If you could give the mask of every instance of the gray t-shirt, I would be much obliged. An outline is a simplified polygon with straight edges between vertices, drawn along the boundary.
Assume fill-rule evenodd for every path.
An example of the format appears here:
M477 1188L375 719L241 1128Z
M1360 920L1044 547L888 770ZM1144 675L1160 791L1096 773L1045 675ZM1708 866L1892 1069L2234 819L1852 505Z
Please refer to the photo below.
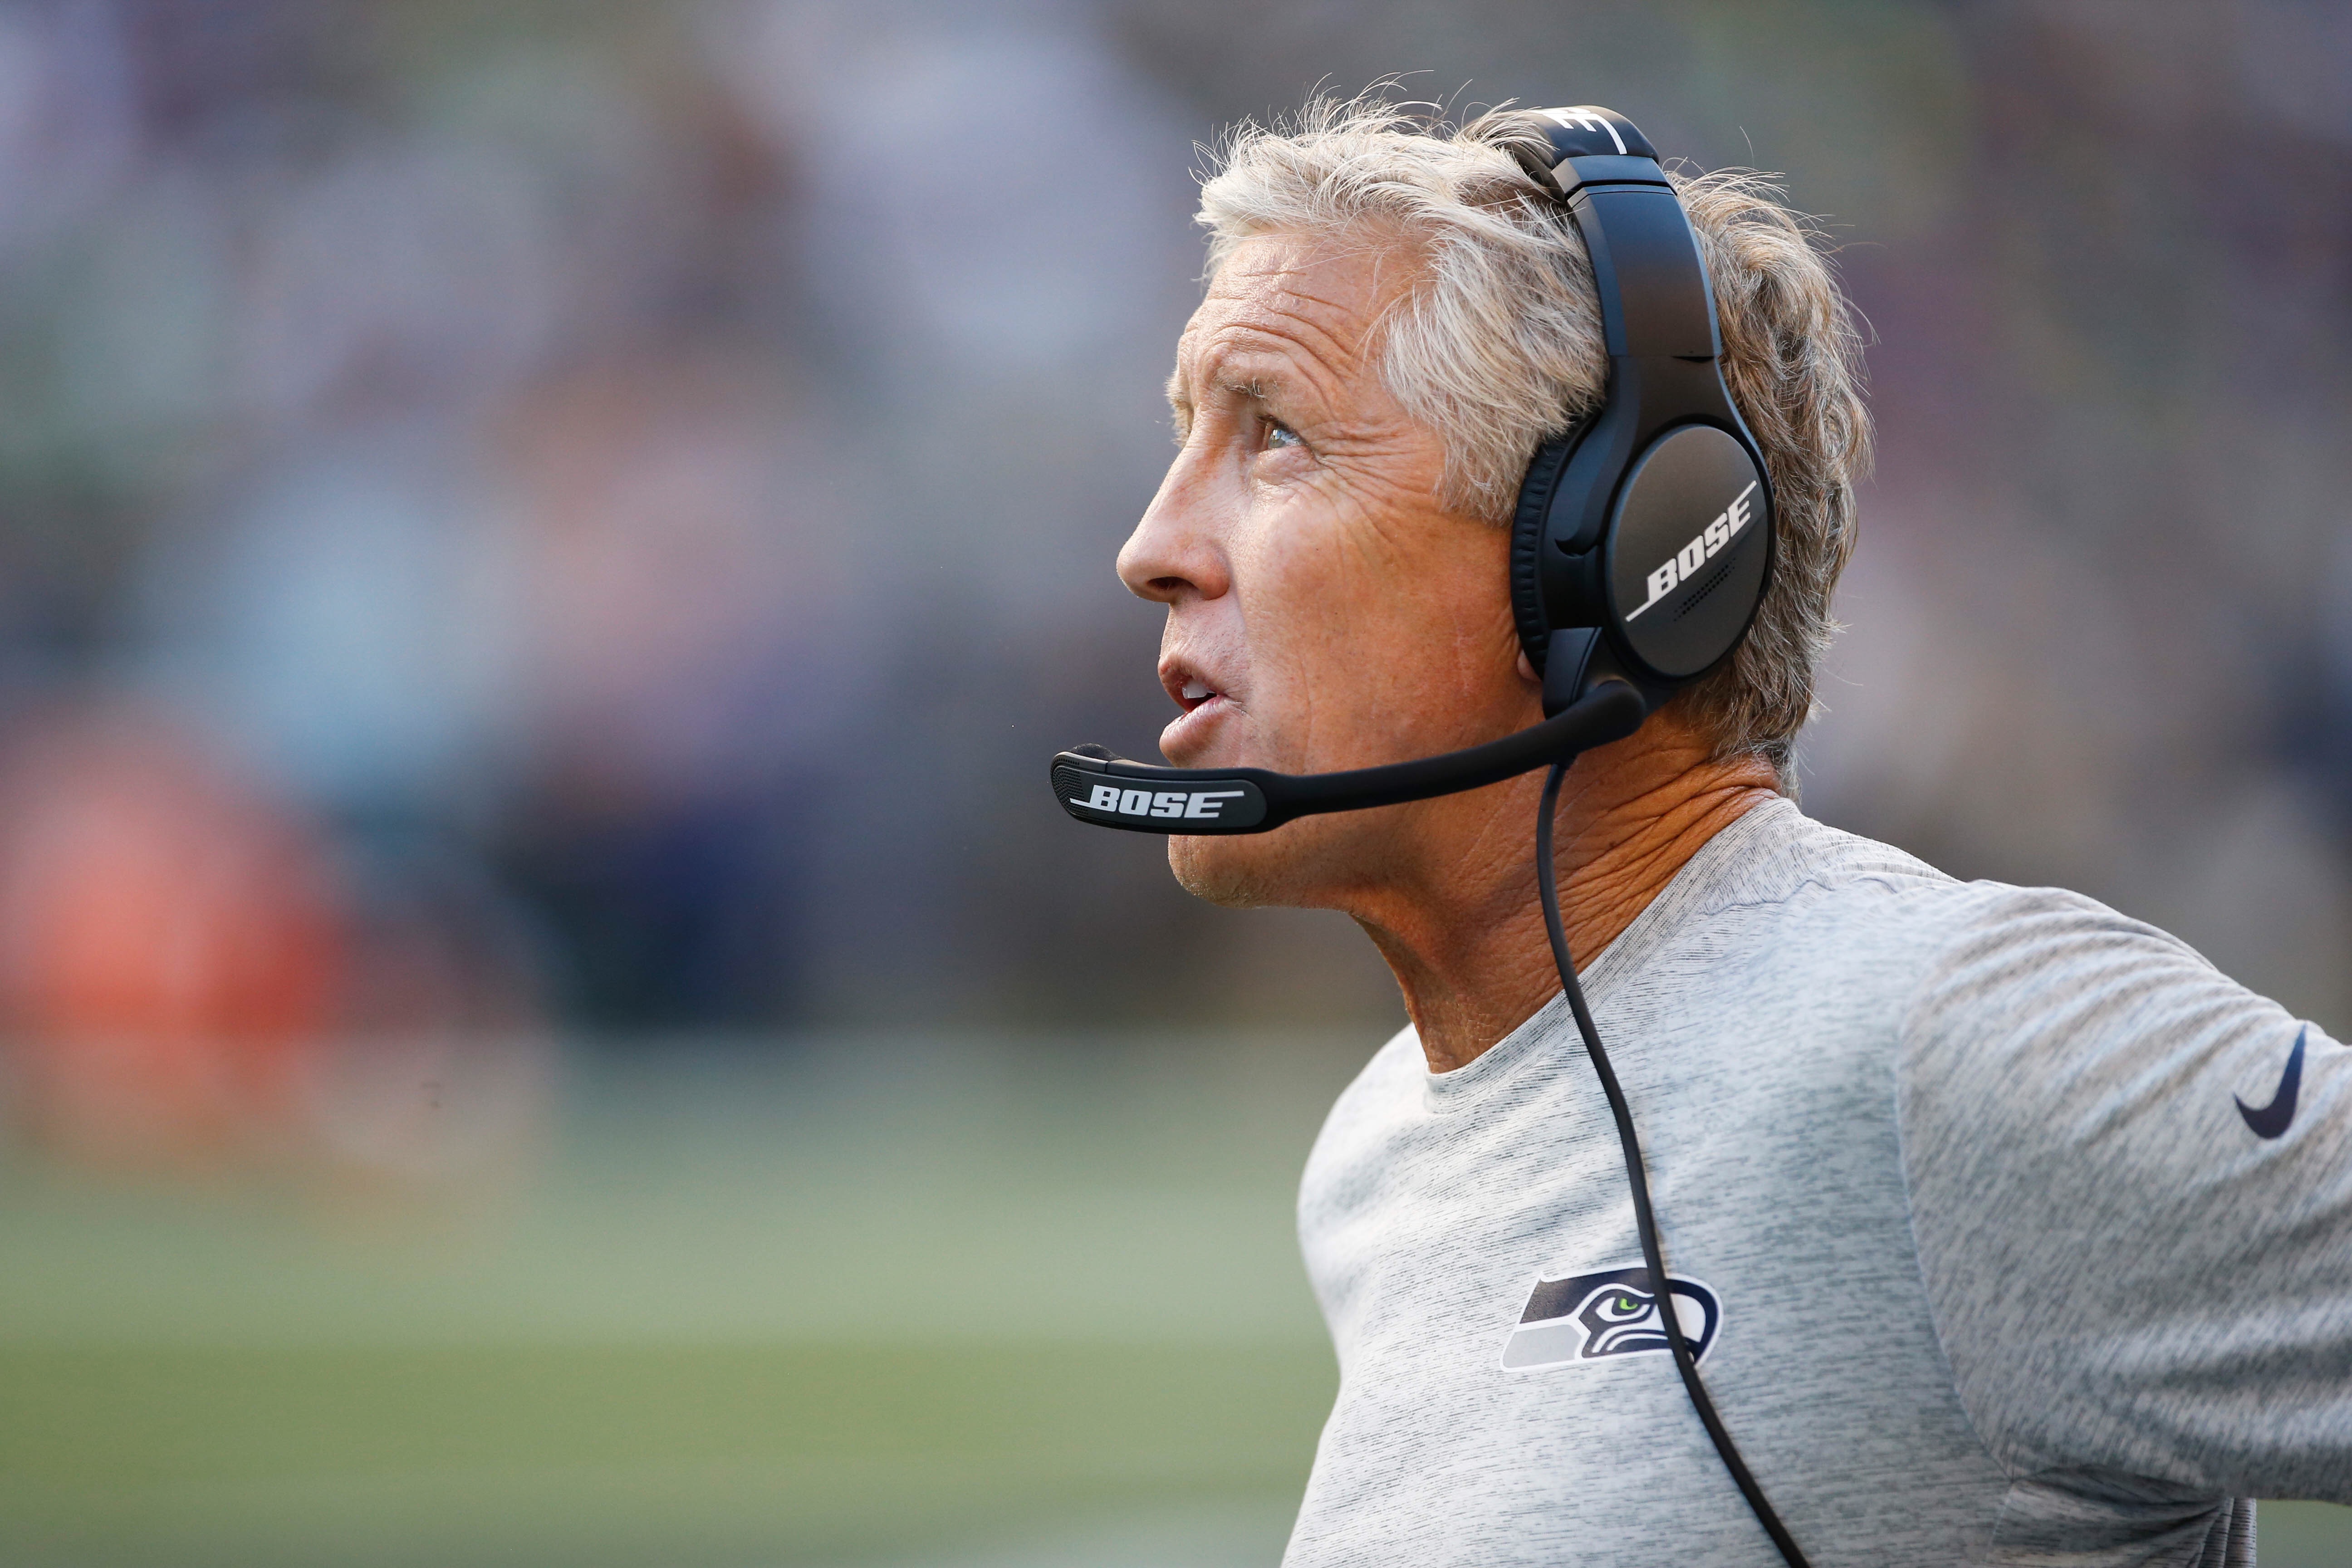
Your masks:
M1583 976L1643 1140L1676 1309L1720 1412L1754 1472L1814 1564L2248 1564L2255 1496L2352 1500L2352 1052L2224 977L2185 944L2074 894L1953 880L1898 851L1824 827L1775 800L1716 836ZM1299 1208L1305 1258L1337 1347L1342 1378L1286 1560L1288 1568L1353 1564L1775 1564L1780 1559L1717 1460L1664 1351L1608 1109L1559 998L1462 1069L1433 1076L1410 1029L1387 1044L1339 1100L1307 1164Z

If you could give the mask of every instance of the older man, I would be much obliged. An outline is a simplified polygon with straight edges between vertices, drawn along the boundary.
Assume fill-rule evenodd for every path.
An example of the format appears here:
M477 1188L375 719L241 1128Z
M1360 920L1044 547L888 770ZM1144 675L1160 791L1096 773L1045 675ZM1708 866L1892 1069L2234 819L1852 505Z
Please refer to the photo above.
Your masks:
M2249 1563L2254 1496L2352 1499L2352 1054L2165 936L2071 893L1956 882L1902 853L1810 822L1795 805L1790 746L1807 715L1867 440L1849 313L1804 229L1753 180L1717 174L1676 183L1712 279L1726 381L1770 470L1779 563L1746 642L1626 739L1586 752L1570 771L1555 817L1567 940L1643 1139L1675 1317L1760 1488L1814 1563ZM1131 591L1169 606L1159 676L1182 711L1162 740L1177 764L1314 773L1385 763L1489 742L1539 721L1543 689L1514 625L1507 525L1528 455L1601 406L1610 391L1591 269L1575 224L1512 150L1527 125L1508 114L1447 130L1360 102L1235 136L1203 190L1212 276L1170 382L1181 450L1118 564ZM1170 859L1184 887L1218 903L1338 908L1358 921L1395 973L1411 1021L1340 1098L1307 1163L1299 1225L1342 1373L1286 1561L1299 1568L1344 1563L1768 1563L1780 1556L1718 1460L1666 1353L1612 1123L1559 993L1528 845L1539 776L1428 800L1300 820L1259 837L1174 837Z

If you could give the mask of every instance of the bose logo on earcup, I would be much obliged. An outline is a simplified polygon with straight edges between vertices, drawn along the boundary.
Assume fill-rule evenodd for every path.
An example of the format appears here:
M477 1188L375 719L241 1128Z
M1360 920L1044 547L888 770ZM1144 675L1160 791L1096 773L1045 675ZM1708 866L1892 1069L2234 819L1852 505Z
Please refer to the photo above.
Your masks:
M1646 578L1649 596L1642 605L1626 615L1625 621L1631 622L1694 574L1704 563L1725 548L1754 518L1747 500L1759 486L1752 480L1711 523Z
M1169 818L1218 819L1226 801L1244 797L1245 792L1239 789L1154 792L1141 789L1122 789L1114 784L1095 784L1087 800L1072 799L1070 803L1090 809L1129 816Z

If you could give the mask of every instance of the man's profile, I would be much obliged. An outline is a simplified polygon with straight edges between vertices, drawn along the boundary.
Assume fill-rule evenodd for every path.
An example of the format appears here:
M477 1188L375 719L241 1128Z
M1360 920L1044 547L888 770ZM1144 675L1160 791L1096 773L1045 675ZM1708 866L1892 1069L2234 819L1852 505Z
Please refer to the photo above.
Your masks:
M1901 852L1811 822L1796 806L1791 745L1809 715L1869 443L1853 318L1809 232L1756 176L1712 173L1675 182L1711 282L1724 380L1769 470L1774 568L1745 640L1631 734L1576 760L1552 817L1565 942L1641 1131L1667 1276L1645 1268L1625 1166L1555 969L1528 841L1541 776L1234 837L1171 836L1176 878L1213 902L1344 910L1390 963L1411 1020L1339 1100L1307 1165L1299 1230L1342 1372L1286 1563L1770 1563L1780 1557L1717 1459L1667 1352L1676 1325L1756 1476L1812 1563L2251 1563L2255 1496L2352 1500L2352 1054L2161 933L2069 892L1955 881ZM1542 721L1546 692L1512 605L1512 520L1531 457L1605 407L1611 363L1591 258L1564 205L1523 165L1526 117L1502 111L1452 128L1362 101L1318 101L1295 125L1236 132L1202 187L1210 278L1170 378L1180 452L1118 562L1127 586L1169 609L1158 673L1180 710L1161 749L1180 767L1331 773L1480 746ZM1661 568L1631 616L1714 581ZM1693 574L1734 537L1728 507L1687 550Z

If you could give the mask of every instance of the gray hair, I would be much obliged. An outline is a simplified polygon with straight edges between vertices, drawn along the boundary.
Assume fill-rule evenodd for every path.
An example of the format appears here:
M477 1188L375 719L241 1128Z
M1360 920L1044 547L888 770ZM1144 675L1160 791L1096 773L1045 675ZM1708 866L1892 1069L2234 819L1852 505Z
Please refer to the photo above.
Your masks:
M1496 110L1458 126L1370 96L1313 99L1295 121L1236 126L1213 153L1197 219L1209 230L1212 275L1245 238L1271 233L1352 235L1411 249L1421 276L1381 325L1382 380L1411 415L1443 436L1447 454L1438 496L1450 509L1507 525L1524 468L1537 447L1597 410L1605 396L1606 354L1591 265L1572 218L1512 157L1512 145L1538 135L1523 114ZM1775 577L1748 637L1731 660L1677 696L1675 705L1709 738L1717 760L1749 755L1769 763L1786 793L1795 794L1790 745L1814 708L1814 668L1838 627L1830 616L1831 595L1855 542L1855 486L1869 466L1870 423L1861 395L1860 335L1811 221L1782 205L1769 177L1746 170L1669 172L1701 245L1716 300L1727 385L1767 460L1775 491L1778 553Z

